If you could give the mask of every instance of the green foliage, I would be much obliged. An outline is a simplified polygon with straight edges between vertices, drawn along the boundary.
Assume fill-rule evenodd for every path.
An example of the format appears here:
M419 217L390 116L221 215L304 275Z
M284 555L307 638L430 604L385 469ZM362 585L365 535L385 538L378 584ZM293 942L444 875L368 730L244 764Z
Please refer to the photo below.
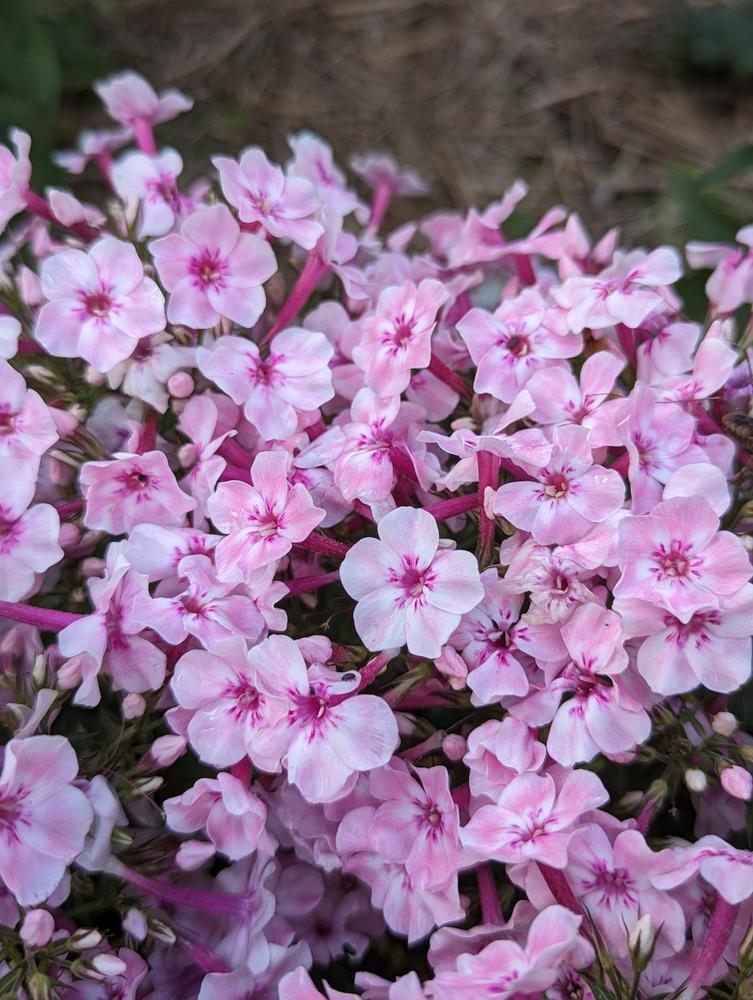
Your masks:
M41 184L52 180L55 175L49 161L50 152L58 143L57 125L63 98L87 90L92 80L112 69L110 59L96 41L97 11L89 2L66 3L62 0L0 0L0 134L4 137L11 126L16 125L30 132L33 141L32 152L35 174Z
M718 4L707 7L693 7L686 5L684 14L675 33L675 52L682 66L692 72L708 72L745 80L753 78L753 0L745 0L735 5Z

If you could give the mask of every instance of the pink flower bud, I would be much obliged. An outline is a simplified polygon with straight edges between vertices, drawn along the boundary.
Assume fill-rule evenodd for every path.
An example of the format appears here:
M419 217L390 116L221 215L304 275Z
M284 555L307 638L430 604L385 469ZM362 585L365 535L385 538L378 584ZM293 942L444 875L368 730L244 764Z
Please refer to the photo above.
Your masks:
M26 945L33 948L42 948L50 941L56 924L53 917L46 909L32 909L27 912L20 930L20 936Z
M691 792L700 793L706 789L708 782L705 773L699 769L692 768L685 771L684 778L685 784Z
M122 711L124 719L129 720L142 716L146 709L146 702L142 695L134 693L129 693L123 700L122 707Z
M450 734L444 740L442 744L442 749L446 757L453 762L462 759L467 749L467 742L462 736L454 734Z
M181 869L185 871L192 871L198 868L214 855L215 849L214 844L196 840L187 840L181 844L176 854L176 862Z
M101 577L105 569L105 561L97 557L88 557L81 562L80 567L81 575L85 578Z
M106 977L112 977L122 975L126 972L127 968L126 963L115 955L110 953L103 953L93 957L90 961L95 971Z
M753 795L753 778L749 771L738 765L733 765L724 769L721 773L720 779L722 786L727 793L741 800L750 800Z
M43 301L43 295L41 289L41 283L37 274L24 265L20 270L18 283L22 299L28 306L34 306Z
M160 767L168 767L174 763L186 750L187 742L184 737L175 735L165 735L156 739L152 745L150 752L150 756L155 763Z
M195 464L199 456L198 450L195 444L189 442L181 446L178 451L178 459L182 468L189 468Z
M453 647L445 645L442 649L439 657L434 660L437 671L445 676L453 690L461 690L465 687L468 670L466 663Z
M79 421L73 412L60 409L53 406L48 408L50 415L53 419L58 433L61 438L68 437L75 432L79 425Z
M74 524L70 522L66 522L61 525L59 537L59 544L65 550L72 548L78 544L81 538L81 533L78 527Z
M732 735L736 730L738 726L738 721L735 715L727 711L723 711L715 714L712 720L712 727L714 731L720 735L728 737Z
M194 382L191 376L186 372L182 371L174 374L168 379L167 386L169 393L174 397L181 399L187 398L194 391Z
M148 931L148 924L145 916L142 911L132 907L126 913L122 922L123 927L129 935L138 941L142 941L146 938Z
M49 463L49 478L53 485L60 487L67 487L72 485L75 477L75 470L65 463L53 458Z

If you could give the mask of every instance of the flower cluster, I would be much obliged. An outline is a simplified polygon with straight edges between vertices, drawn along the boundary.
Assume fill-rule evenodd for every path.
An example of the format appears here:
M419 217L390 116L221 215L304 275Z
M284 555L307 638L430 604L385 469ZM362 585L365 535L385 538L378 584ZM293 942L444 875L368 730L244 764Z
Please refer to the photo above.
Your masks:
M72 173L98 168L106 193L97 207L62 189L33 189L27 136L17 130L0 150L0 657L0 995L27 998L366 1000L640 1000L749 995L753 974L752 736L745 730L751 702L753 444L753 231L744 228L737 246L690 244L689 267L710 269L706 322L688 320L677 286L686 265L676 249L622 250L615 231L592 243L578 217L555 207L523 238L504 235L525 186L519 182L485 210L444 212L384 233L391 198L425 194L424 181L380 154L354 158L351 183L324 141L307 132L290 137L291 159L278 166L257 147L214 159L207 179L185 186L178 152L155 145L154 126L190 108L191 100L126 72L96 86L115 128L87 134L58 161Z

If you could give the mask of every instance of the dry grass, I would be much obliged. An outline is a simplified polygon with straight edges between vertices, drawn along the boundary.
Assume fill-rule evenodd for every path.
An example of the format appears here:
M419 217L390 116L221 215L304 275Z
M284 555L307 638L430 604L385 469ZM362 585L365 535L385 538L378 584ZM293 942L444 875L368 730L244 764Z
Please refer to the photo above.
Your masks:
M285 135L306 126L330 139L340 159L357 151L384 147L432 179L434 204L488 202L521 173L529 180L536 208L559 200L577 209L597 231L609 224L625 224L634 239L657 227L647 208L669 165L685 162L708 163L753 136L753 94L724 85L712 88L669 74L664 39L680 0L266 0L122 0L110 17L109 41L121 64L135 66L159 84L178 84L198 99L192 118L175 125L171 138L197 154L257 142L281 160L286 157Z

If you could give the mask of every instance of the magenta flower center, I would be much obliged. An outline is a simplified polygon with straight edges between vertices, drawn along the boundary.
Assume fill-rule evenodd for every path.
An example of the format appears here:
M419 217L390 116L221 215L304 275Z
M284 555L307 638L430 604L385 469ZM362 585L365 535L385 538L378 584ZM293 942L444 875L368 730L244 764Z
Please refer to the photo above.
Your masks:
M103 318L108 315L112 307L113 303L111 295L103 288L96 292L85 295L83 301L85 310L92 316L98 318Z
M569 481L562 475L551 476L544 489L544 493L548 499L560 499L567 495L569 488Z
M225 263L220 258L219 252L207 249L203 249L196 257L191 258L190 265L190 272L196 278L199 285L205 288L210 285L215 285L221 282L225 268Z

